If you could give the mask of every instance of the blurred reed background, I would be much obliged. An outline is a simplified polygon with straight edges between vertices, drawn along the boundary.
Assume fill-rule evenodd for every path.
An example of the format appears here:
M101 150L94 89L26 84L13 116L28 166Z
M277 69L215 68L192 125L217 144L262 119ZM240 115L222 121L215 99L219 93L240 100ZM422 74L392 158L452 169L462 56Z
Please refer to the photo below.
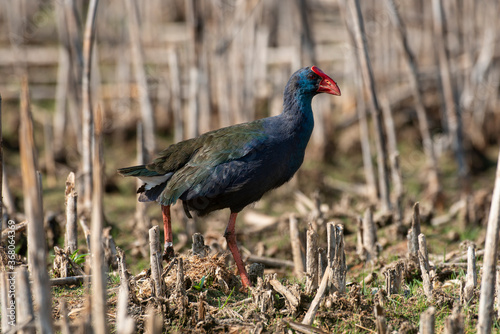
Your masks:
M325 214L352 222L365 210L371 223L372 206L381 227L391 220L396 229L388 234L406 240L400 229L405 222L420 221L419 204L413 214L409 204L421 200L422 221L431 221L433 228L457 220L461 233L467 226L485 227L500 132L500 61L498 15L500 6L496 0L369 1L349 0L168 0L88 0L18 1L0 0L0 84L3 144L2 195L2 238L9 218L15 223L17 264L28 262L33 280L39 331L51 332L52 316L46 250L57 252L67 222L65 259L92 245L92 314L95 332L106 332L106 268L116 265L117 251L111 232L120 234L120 242L133 257L134 269L144 268L148 253L148 232L152 224L142 203L134 207L133 185L117 177L115 168L149 161L153 154L167 145L213 129L281 113L283 87L292 73L303 66L317 65L340 85L343 97L320 96L313 101L315 127L304 166L292 183L275 193L280 200L269 203L265 214L286 216L285 220L298 227L292 212L300 212L304 239L306 222L312 221L325 234ZM289 248L276 246L287 238L282 234L260 238L265 229L277 226L279 219L253 213L254 233L247 229L245 234L259 240L252 252L263 255L263 239L273 244L268 256L273 258L280 249L289 258ZM184 233L177 233L176 250L181 250L197 227L182 216L182 210L173 209L175 221L184 224ZM84 231L86 246L77 247L77 216ZM205 227L224 229L214 217ZM297 264L301 262L299 238L291 237L298 251ZM461 237L443 238L439 231L437 238L456 241ZM485 233L475 240L482 246ZM29 221L28 239L23 236ZM2 329L9 328L3 317Z

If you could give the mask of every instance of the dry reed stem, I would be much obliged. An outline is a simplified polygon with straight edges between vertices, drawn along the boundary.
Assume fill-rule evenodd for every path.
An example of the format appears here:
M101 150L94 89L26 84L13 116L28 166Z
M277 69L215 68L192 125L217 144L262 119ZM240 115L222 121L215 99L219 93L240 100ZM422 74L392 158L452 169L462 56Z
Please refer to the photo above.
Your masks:
M3 221L3 204L4 206L3 194L4 182L3 177L4 173L3 162L3 144L2 123L2 97L0 93L0 229L3 229L3 225L2 225L1 221Z
M302 257L302 249L300 240L299 236L298 221L296 217L292 214L289 219L290 233L292 251L294 266L294 275L300 279L304 276L304 265Z
M2 332L4 333L8 331L12 326L10 325L15 325L15 310L13 315L11 318L11 312L9 312L8 308L10 304L8 296L9 296L8 290L9 290L8 276L8 272L4 271L0 271L0 298L1 312L2 316L1 321ZM13 323L9 324L9 321L13 321Z
M43 227L43 205L41 199L41 190L37 175L37 158L36 147L34 143L33 125L30 108L29 99L28 79L25 75L22 80L21 105L20 147L22 178L23 180L23 190L26 215L29 226L28 231L28 263L33 281L34 301L38 310L37 325L38 332L53 333L52 323L51 304L51 298L49 286L49 277L45 268L46 260L46 250L45 233Z
M420 133L422 137L423 146L428 162L428 185L430 194L436 196L441 190L438 171L437 161L431 135L429 128L429 124L425 109L421 85L418 79L419 72L416 60L414 54L409 45L407 35L406 28L400 17L399 12L393 0L386 0L387 5L392 23L395 26L399 42L403 51L402 53L408 68L408 74L412 91L415 101L415 109L417 113Z
M80 225L82 228L83 229L87 247L88 251L88 253L91 253L91 232L89 227L88 226L84 217L82 217L79 221Z
M16 322L19 324L34 321L35 317L33 306L30 286L28 272L25 266L21 266L16 269ZM35 328L26 328L17 332L20 334L30 334L35 333Z
M164 297L164 285L162 280L161 275L163 271L162 262L162 253L160 248L159 237L159 230L158 226L153 226L149 231L150 254L151 276L154 282L155 291L154 294L157 298Z
M306 260L307 275L306 280L306 292L310 293L316 290L318 286L318 240L318 235L311 225L307 231L307 237Z
M375 81L369 55L364 26L363 18L360 6L359 0L351 0L353 11L353 20L356 33L356 51L362 53L359 58L366 90L369 91L370 101L370 108L376 136L375 141L377 152L377 158L379 185L380 198L382 210L391 210L391 204L389 190L389 181L387 163L387 152L385 140L383 132L382 123L381 111L377 96Z
M466 281L463 293L464 298L464 302L467 303L473 298L475 289L477 285L476 259L474 246L469 246L467 253L467 268Z
M435 308L431 306L425 311L421 314L420 319L420 326L419 328L420 334L434 334L435 320L435 314L436 310Z
M78 248L77 229L78 224L77 223L77 193L75 189L75 175L72 171L68 176L66 181L65 196L65 202L66 206L65 210L66 216L66 226L65 243L65 247L71 253L75 252Z
M95 36L95 21L97 13L98 0L92 0L89 4L84 33L83 46L82 95L82 163L83 189L83 207L87 212L91 209L93 190L92 152L93 146L92 142L93 138L94 118L92 107L91 84L92 54Z
M375 305L374 309L375 325L376 323L377 334L386 334L387 332L387 322L385 317L385 313L383 307L380 305Z
M135 332L135 322L134 318L128 316L128 312L129 290L128 281L121 279L120 287L117 304L116 317L116 332L119 334L131 334Z
M430 272L426 239L424 234L420 234L418 237L419 247L418 256L423 282L423 286L424 292L427 297L428 301L432 301L433 295L432 277Z
M346 274L347 270L345 254L344 231L343 225L331 222L327 224L327 240L329 252L329 267L330 271L329 290L330 294L337 292L343 295L346 291Z
M59 312L60 312L61 325L60 330L61 328L61 334L71 334L71 333L68 314L67 309L67 304L65 299L63 297L60 302L60 308Z
M468 167L465 159L465 155L463 145L462 122L459 107L457 104L457 99L454 92L453 81L451 74L451 66L449 56L446 49L447 41L445 34L445 29L444 14L442 4L442 0L432 0L433 18L433 25L435 42L434 44L437 49L442 87L445 101L446 113L446 117L451 144L458 164L458 173L464 189L468 189Z
M453 309L452 314L445 319L444 329L443 333L446 334L460 334L464 333L464 319L462 313L461 315L460 307L456 306Z
M192 251L193 255L196 255L200 257L203 257L207 255L207 250L205 244L205 240L203 234L199 233L194 233L192 236L193 243L192 246Z
M145 160L149 160L154 154L156 145L155 140L154 115L148 91L147 75L144 67L145 65L141 43L139 17L136 1L132 0L127 0L125 3L127 11L130 43L135 77L136 78L141 112L141 117L144 130L145 145L147 152L145 156Z
M386 132L387 133L391 171L391 175L394 187L393 191L395 202L395 207L396 225L401 226L402 224L404 210L402 205L404 190L402 177L402 173L399 162L399 152L397 146L397 141L396 132L392 112L389 101L385 97L382 100L382 108Z
M269 267L283 267L294 268L295 264L293 261L286 260L268 257L258 256L250 254L247 258L246 261L248 262L261 263Z
M498 235L500 228L500 152L499 152L495 182L488 222L486 234L485 249L485 253L483 263L483 274L481 284L481 288L479 305L477 330L479 334L491 333L491 317L493 310L493 297L495 290L495 282L497 255L498 243Z
M420 219L419 202L415 202L413 209L413 213L411 227L408 233L408 254L411 259L418 261L418 252L419 248L418 237L421 232L420 223Z
M135 216L136 227L134 228L134 232L137 237L137 242L140 251L143 255L147 255L148 251L148 238L149 230L151 227L151 222L148 216L147 211L148 203L138 201L137 199L136 204ZM145 141L144 130L142 122L138 122L137 127L137 164L142 165L148 163L147 159L148 153ZM144 183L138 178L136 183L138 188ZM136 196L139 198L139 194Z
M377 185L375 173L372 160L370 144L369 131L367 117L366 107L363 94L362 72L358 69L362 66L360 64L359 53L354 51L354 55L356 60L352 67L356 72L354 76L354 81L357 88L356 100L357 106L357 114L359 119L360 135L364 172L368 190L368 197L373 203L377 203ZM356 47L356 40L354 32L351 25L348 21L348 18L346 4L346 0L342 0L338 2L340 10L352 47Z
M163 315L157 313L153 304L150 304L147 309L146 311L145 328L145 333L149 334L153 334L162 333L163 327Z
M331 274L331 268L328 268L325 272L323 276L322 280L315 296L306 314L303 319L302 324L309 325L313 323L316 312L327 289L329 281L329 278Z
M300 296L301 295L297 296L294 294L287 288L282 284L275 278L272 278L269 282L271 286L272 286L274 290L284 296L292 311L293 312L295 312L299 306L300 302Z
M103 194L104 190L103 181L103 172L104 168L103 164L102 141L102 116L100 106L98 106L96 111L95 120L95 128L93 164L93 181L92 212L91 234L92 256L92 316L94 333L107 334L106 303L107 292L106 267L102 238L104 221L103 216Z
M362 222L363 228L362 227L363 238L362 236L363 247L365 250L366 257L366 261L372 261L376 259L378 255L377 244L376 226L373 217L372 210L370 207L366 209Z

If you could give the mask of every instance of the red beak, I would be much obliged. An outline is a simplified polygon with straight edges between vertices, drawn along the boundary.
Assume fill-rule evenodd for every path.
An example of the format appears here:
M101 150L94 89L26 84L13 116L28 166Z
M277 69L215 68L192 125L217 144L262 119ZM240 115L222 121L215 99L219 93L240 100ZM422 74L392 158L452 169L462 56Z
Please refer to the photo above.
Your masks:
M315 66L311 66L311 70L322 78L322 81L321 81L318 89L317 92L322 92L334 95L340 96L341 94L340 90L336 82L323 72L322 70Z

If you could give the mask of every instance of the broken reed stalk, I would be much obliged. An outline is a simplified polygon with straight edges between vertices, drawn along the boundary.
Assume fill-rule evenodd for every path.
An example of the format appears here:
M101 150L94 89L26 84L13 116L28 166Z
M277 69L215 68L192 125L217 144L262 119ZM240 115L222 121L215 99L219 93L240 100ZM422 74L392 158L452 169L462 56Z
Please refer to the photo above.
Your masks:
M315 315L320 304L327 289L330 278L329 278L331 273L329 267L325 272L321 281L320 285L312 302L306 314L303 319L302 324L309 325L313 323Z
M163 318L162 313L159 314L158 315L156 311L153 303L150 303L146 310L145 329L145 333L152 333L150 334L162 333L163 327Z
M66 181L65 196L65 202L66 206L65 210L66 214L66 225L65 244L65 248L68 249L71 254L78 249L77 228L77 193L75 189L75 175L72 171L68 176Z
M198 321L205 321L206 313L206 308L205 306L207 291L206 291L199 293L198 304Z
M364 246L364 235L363 220L360 216L357 219L357 239L356 252L362 261L366 260L367 254L366 255L366 250Z
M77 276L73 276L61 278L56 278L50 279L50 285L53 286L77 285L78 285L89 282L92 276L88 275L79 275Z
M496 271L496 292L497 290L496 297L497 315L497 317L500 317L500 293L497 292L500 291L500 268L497 268Z
M167 58L169 70L169 80L171 92L172 108L173 112L174 134L174 142L181 142L184 138L184 125L183 118L181 84L181 79L179 71L179 65L178 56L175 50L169 50L168 53Z
M269 267L283 267L294 268L295 265L293 261L286 260L267 257L258 256L250 254L247 258L247 262L255 262L263 264Z
M387 294L389 295L396 294L400 293L403 280L404 276L404 264L399 261L398 262L391 264L391 266L384 271L386 287Z
M391 171L391 175L394 187L393 191L394 191L396 224L401 227L403 218L403 209L402 205L403 195L403 187L402 174L399 163L399 152L397 146L397 140L394 122L389 100L386 98L382 98L382 109L384 118L384 122L387 135Z
M1 322L1 328L3 333L7 332L11 328L15 325L15 316L16 310L9 310L10 303L9 300L9 284L8 279L9 273L5 271L0 271L0 293L1 315L2 313Z
M464 302L469 302L473 298L475 289L477 285L476 259L474 246L469 246L467 254L467 268L466 281L463 294L464 298Z
M193 243L192 246L192 251L193 255L196 255L200 257L205 257L207 252L206 251L205 242L203 234L199 233L194 233L192 236Z
M317 289L318 285L318 238L318 234L314 230L311 224L307 232L307 237L306 260L306 267L307 271L306 282L306 292L311 293Z
M443 334L463 334L464 332L464 319L459 306L455 306L453 309L452 314L445 319L444 329Z
M28 263L33 281L33 286L35 305L38 310L37 325L37 331L45 333L53 333L52 327L51 298L49 284L49 277L46 269L46 246L43 217L43 205L41 199L41 189L37 177L37 158L36 147L34 143L33 125L29 102L29 95L28 80L26 76L23 76L22 82L20 114L20 150L25 212L29 226L28 231Z
M441 81L445 103L447 124L450 138L458 166L458 172L462 188L467 189L468 168L465 159L465 153L463 147L462 123L460 111L454 91L453 83L453 79L451 75L451 69L450 60L446 49L447 43L447 39L445 35L445 21L442 0L432 0L434 42L438 56Z
M77 6L74 1L55 2L57 28L62 51L60 51L58 70L61 76L63 76L64 67L67 67L65 76L66 83L62 77L58 77L56 92L56 111L54 114L54 122L56 137L56 151L59 152L58 143L58 138L63 141L62 137L64 133L64 117L60 117L65 113L62 109L66 107L66 98L68 107L66 120L69 122L68 127L72 128L77 139L77 149L80 154L82 151L82 136L81 117L78 110L81 106L81 90L82 62L82 53L81 48L83 43L81 39L81 26ZM64 91L61 87L66 84L67 94L63 95ZM61 146L65 143L61 142Z
M54 187L56 182L56 170L55 153L54 148L55 148L53 135L53 131L52 118L45 114L42 121L43 122L44 146L44 153L46 173L48 187Z
M63 297L60 302L60 308L59 312L60 312L61 325L60 330L61 328L61 334L71 334L67 309L67 306L66 301Z
M363 94L363 89L362 74L359 69L360 65L359 53L352 49L356 60L352 66L355 71L354 80L357 90L356 98L357 108L357 113L359 120L359 125L360 139L366 184L369 193L368 197L373 203L377 203L377 189L376 178L372 160L370 144L369 131L367 117L366 107ZM356 45L356 39L352 28L348 21L346 5L346 0L340 0L338 3L349 38L351 44L354 48Z
M418 252L419 248L418 237L421 232L420 223L419 202L415 202L413 209L413 213L411 227L408 232L408 254L410 258L417 262L418 262Z
M365 251L366 257L366 261L371 261L376 259L378 255L376 241L377 241L376 228L373 218L372 209L368 207L365 212L364 217L362 221L363 229L362 227L363 236L362 240Z
M88 251L88 253L91 253L91 242L90 237L91 239L91 233L90 229L87 224L84 217L82 217L79 221L80 224L84 232L84 234Z
M82 54L83 58L82 87L82 166L83 188L83 204L84 210L91 210L93 187L92 164L92 160L94 117L92 109L91 84L92 52L95 36L95 22L97 11L98 0L91 0L89 4L84 33L83 46L83 50Z
M419 245L418 257L422 276L424 293L427 297L430 302L434 296L432 292L433 288L432 283L432 279L429 266L428 253L426 242L426 238L424 234L420 234L418 237Z
M96 122L93 154L93 185L92 208L91 237L92 253L92 275L91 279L92 285L92 319L94 324L93 329L95 333L107 334L106 305L107 290L106 283L106 266L104 258L104 252L102 240L103 228L104 221L103 216L103 194L104 190L103 183L103 172L104 168L103 164L102 141L102 116L100 106L98 106L96 112L95 118Z
M274 278L270 279L269 283L273 288L274 290L284 296L286 300L290 307L289 308L295 312L298 308L300 304L300 295L298 296L295 295L288 289L275 278L276 277L274 274Z
M137 88L139 99L141 114L141 118L144 129L145 147L146 145L147 154L144 160L148 160L153 156L155 149L154 115L148 92L147 76L144 66L144 61L143 52L141 44L139 14L135 0L126 0L125 3L127 11L129 24L128 25L131 51L134 71L137 84Z
M295 215L291 214L289 219L290 229L290 235L292 251L294 266L294 274L297 278L301 279L304 274L304 266L302 256L300 237L299 236L298 221Z
M3 207L4 203L3 194L3 187L4 189L3 182L4 182L3 177L4 173L3 162L3 144L2 123L2 98L0 93L0 227L3 231ZM1 246L2 242L0 239L0 244Z
M327 256L326 250L323 248L319 248L318 251L318 283L319 285L320 278L324 276L324 274L326 271L328 261Z
M252 284L253 285L257 284L258 280L258 277L263 278L265 266L261 263L252 263L248 268L248 275L249 279Z
M161 277L163 271L162 262L162 253L160 248L159 237L159 229L157 225L154 225L149 231L150 254L151 276L154 282L155 289L154 294L157 298L164 296L164 286L163 281Z
M434 334L435 322L435 312L436 312L435 308L431 306L425 311L421 314L420 319L419 333L422 334Z
M329 270L331 271L330 276L329 288L330 294L337 292L343 295L346 291L346 275L347 269L346 265L344 241L344 227L340 224L331 222L327 224L327 239L329 252Z
M383 132L382 123L381 111L377 96L376 87L370 60L366 38L362 13L361 10L359 0L352 0L354 9L353 14L357 51L362 53L359 58L366 90L369 91L370 101L370 108L376 136L375 141L377 152L377 159L379 183L379 188L381 204L383 210L391 210L391 204L389 190L389 181L387 163L387 153L385 140Z
M374 313L376 326L377 332L379 334L386 334L387 332L387 324L384 310L382 306L377 304L374 308Z
M34 321L35 317L28 274L26 267L21 266L16 269L15 275L16 273L15 281L16 279L16 323L21 324L27 322ZM35 328L25 328L17 333L26 334L30 334L35 333Z
M129 290L128 281L123 279L122 270L120 270L120 276L121 280L120 287L117 304L116 319L116 332L122 334L131 334L135 332L135 321L133 317L128 316L128 310Z
M3 168L3 163L2 165L2 177L1 175L2 181L1 189L2 195L2 205L4 206L6 210L6 214L10 217L14 216L16 209L15 204L14 197L7 183L7 178L5 168ZM5 213L5 211L2 215L2 218ZM2 208L2 213L3 211L3 206Z
M139 246L140 252L147 256L148 240L148 233L151 223L147 214L147 203L136 200L136 206L135 215L136 227L134 231L138 239L137 242ZM138 122L137 127L137 164L142 165L148 163L147 159L148 153L145 145L144 134L144 130L141 122ZM137 178L137 187L139 188L144 182ZM139 198L139 194L136 196Z
M409 45L407 35L406 27L401 19L397 8L393 0L385 0L389 11L389 16L396 29L398 40L402 49L402 54L407 66L410 85L415 101L415 108L419 124L419 128L422 139L424 152L426 156L428 167L428 189L430 194L434 196L438 195L441 190L437 161L431 135L429 128L428 120L423 100L423 96L421 86L418 79L418 75L419 71L414 54Z
M57 155L64 152L65 137L64 137L66 126L68 119L66 109L66 103L69 87L70 65L69 53L65 45L61 44L59 48L58 66L57 73L55 99L55 109L53 117L53 127L54 149ZM61 22L64 18L62 16L62 5L56 5L56 12L58 32L62 29L65 23Z
M483 261L483 274L481 284L478 318L478 323L477 330L479 334L485 334L491 332L492 321L491 317L493 310L493 296L495 292L495 280L498 244L498 235L500 228L500 151L499 151L494 189L490 209L486 234L485 247L485 253Z
M175 299L179 308L179 312L181 316L185 316L187 311L188 304L189 304L184 283L185 281L183 261L181 257L176 258L177 264L177 272L176 276L175 295Z

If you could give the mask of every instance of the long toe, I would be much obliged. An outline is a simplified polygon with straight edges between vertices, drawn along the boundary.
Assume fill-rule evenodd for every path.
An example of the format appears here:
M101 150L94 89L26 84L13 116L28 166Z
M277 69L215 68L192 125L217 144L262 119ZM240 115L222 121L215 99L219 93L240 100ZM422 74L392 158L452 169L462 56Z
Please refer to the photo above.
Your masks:
M167 261L165 262L170 262L174 257L175 259L175 254L174 250L172 246L169 246L165 248L163 254L163 260Z

